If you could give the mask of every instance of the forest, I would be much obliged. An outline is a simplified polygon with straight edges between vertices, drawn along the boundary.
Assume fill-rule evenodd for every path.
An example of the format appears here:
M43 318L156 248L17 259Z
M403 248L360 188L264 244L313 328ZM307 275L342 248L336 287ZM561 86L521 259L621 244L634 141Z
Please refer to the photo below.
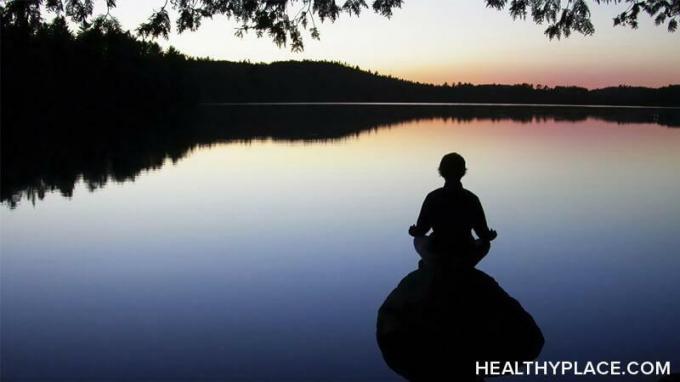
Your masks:
M172 48L164 50L156 42L145 41L122 29L115 19L98 18L87 28L73 33L65 19L57 17L52 22L33 25L22 25L2 20L2 96L3 123L35 115L35 111L55 117L78 118L84 115L95 116L99 113L151 110L160 106L228 102L442 102L660 106L680 106L680 85L671 85L655 89L642 87L621 86L590 90L579 87L550 87L528 84L503 85L499 84L476 85L463 83L436 85L398 79L337 62L292 61L268 63L231 62L187 57Z

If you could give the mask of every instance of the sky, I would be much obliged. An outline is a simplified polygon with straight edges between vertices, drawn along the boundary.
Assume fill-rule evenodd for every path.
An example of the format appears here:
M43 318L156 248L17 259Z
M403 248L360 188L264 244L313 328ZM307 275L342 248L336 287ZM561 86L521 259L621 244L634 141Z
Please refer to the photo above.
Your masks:
M591 5L592 19L597 32L592 36L573 35L566 39L550 41L543 33L545 26L535 24L529 20L513 20L507 12L488 8L483 0L405 0L401 9L396 10L390 20L367 9L358 18L345 15L334 23L326 22L320 25L321 39L317 41L306 35L304 52L290 52L290 47L277 47L268 37L258 38L252 33L242 38L234 37L237 22L221 17L205 20L198 31L178 34L173 31L169 39L157 41L164 46L172 45L187 55L234 61L268 62L284 60L332 60L410 80L440 84L445 82L496 83L528 83L548 85L574 85L593 88L623 84L657 87L680 82L680 32L669 33L664 26L658 27L645 15L641 15L640 26L637 30L612 26L612 18L625 9L625 5ZM134 29L156 9L162 6L164 0L119 0L113 13L126 29Z

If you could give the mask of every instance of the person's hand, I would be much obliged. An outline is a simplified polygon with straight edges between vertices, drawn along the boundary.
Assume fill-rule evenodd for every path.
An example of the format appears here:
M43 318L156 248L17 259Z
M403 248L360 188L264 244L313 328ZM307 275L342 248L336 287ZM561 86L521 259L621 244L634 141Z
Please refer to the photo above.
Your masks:
M408 230L409 234L410 235L414 237L418 236L415 225L411 225Z
M489 242L493 240L497 237L497 232L495 230L491 229L489 231L488 240Z

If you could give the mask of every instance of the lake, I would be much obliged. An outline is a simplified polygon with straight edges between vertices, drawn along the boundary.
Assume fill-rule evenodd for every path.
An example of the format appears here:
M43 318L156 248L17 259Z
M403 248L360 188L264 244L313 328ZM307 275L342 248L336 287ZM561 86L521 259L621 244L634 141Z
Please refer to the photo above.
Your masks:
M402 277L416 268L418 259L406 230L416 219L425 194L443 184L436 171L441 155L454 151L466 157L468 170L462 184L480 197L490 225L500 235L478 268L490 275L534 317L546 338L540 360L670 360L676 373L680 364L680 127L677 109L592 108L471 105L211 105L163 125L164 133L106 129L73 144L75 138L32 137L41 142L17 146L3 162L3 203L0 207L2 380L400 380L384 363L375 338L377 310Z

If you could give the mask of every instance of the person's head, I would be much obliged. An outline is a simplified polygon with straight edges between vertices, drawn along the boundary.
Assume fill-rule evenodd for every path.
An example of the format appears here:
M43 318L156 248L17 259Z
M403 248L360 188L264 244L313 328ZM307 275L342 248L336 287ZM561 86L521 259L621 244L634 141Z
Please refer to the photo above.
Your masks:
M441 176L447 180L459 180L465 175L466 171L466 165L465 160L462 156L457 153L450 153L443 156L440 163L439 168L439 172Z

